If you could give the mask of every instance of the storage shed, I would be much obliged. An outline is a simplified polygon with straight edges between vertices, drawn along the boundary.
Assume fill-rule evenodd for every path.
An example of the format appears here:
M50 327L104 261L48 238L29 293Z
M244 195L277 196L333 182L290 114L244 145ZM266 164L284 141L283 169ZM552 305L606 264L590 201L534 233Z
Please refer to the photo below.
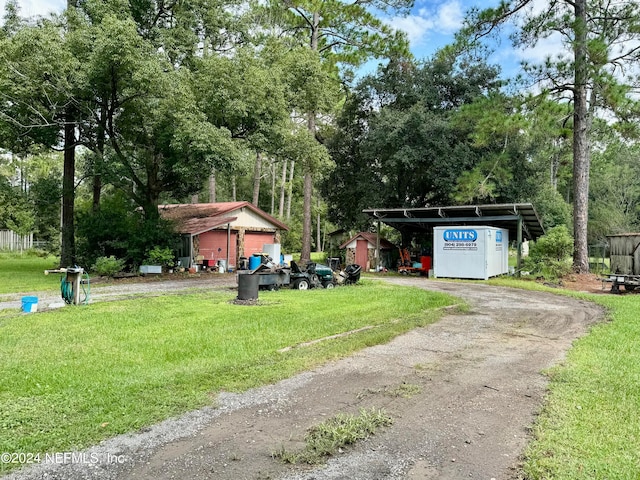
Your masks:
M249 202L230 202L191 204L169 204L158 207L161 217L174 222L176 231L181 234L182 242L179 254L184 267L196 264L210 265L222 261L226 267L238 265L241 257L250 257L255 253L262 253L264 244L280 244L280 231L289 231L286 225Z
M354 264L360 265L363 269L367 271L375 266L390 268L391 264L390 254L395 248L394 244L383 238L379 238L380 261L376 263L378 243L378 239L376 233L364 232L360 232L340 245L339 249L346 249L345 262L347 265Z
M508 250L509 230L486 226L447 226L434 228L434 277L440 277L474 279L484 279L508 273Z
M626 275L640 275L640 233L627 233L625 234L611 235L607 237L610 249L610 270L612 273Z

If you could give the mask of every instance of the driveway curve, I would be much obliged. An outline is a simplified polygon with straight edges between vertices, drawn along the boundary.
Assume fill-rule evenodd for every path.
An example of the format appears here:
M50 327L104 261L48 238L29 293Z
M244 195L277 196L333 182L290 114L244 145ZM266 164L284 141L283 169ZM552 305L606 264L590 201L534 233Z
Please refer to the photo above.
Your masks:
M449 312L437 323L410 331L383 345L375 346L281 382L240 394L220 393L216 407L208 407L162 423L138 433L116 437L84 452L97 462L40 465L11 474L7 479L154 479L304 480L339 479L362 480L405 479L518 479L521 453L530 438L529 429L543 402L547 383L543 370L561 361L573 342L602 318L603 311L593 304L553 294L501 288L479 284L439 282L415 277L388 277L392 283L445 292L461 298L469 305L469 310ZM271 456L281 448L292 450L301 447L306 429L340 412L352 413L371 407L383 408L393 419L393 425L331 459L327 464L318 467L285 465ZM412 395L394 395L409 385Z

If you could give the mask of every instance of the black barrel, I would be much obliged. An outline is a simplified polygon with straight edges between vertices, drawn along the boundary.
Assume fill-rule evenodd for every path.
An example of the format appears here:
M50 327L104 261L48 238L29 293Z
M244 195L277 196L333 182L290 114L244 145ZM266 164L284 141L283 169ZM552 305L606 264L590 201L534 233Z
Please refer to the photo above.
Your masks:
M238 272L238 300L258 300L259 280L260 280L259 275L255 274L246 273L242 273Z

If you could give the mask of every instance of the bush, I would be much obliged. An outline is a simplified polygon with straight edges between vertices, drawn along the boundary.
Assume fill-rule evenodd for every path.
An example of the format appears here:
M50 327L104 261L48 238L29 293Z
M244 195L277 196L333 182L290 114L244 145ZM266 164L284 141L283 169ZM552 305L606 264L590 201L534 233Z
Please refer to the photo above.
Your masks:
M145 262L149 265L172 266L174 263L174 255L171 249L167 247L162 247L156 246L150 250L146 258Z
M107 257L101 257L97 258L95 263L92 268L92 271L100 276L113 277L124 269L125 261L117 258L113 256Z
M571 256L573 249L573 240L566 226L561 225L551 229L548 233L539 238L530 248L530 253L528 257L524 259L524 268L528 270L535 275L542 276L548 279L552 279L559 278L571 272Z

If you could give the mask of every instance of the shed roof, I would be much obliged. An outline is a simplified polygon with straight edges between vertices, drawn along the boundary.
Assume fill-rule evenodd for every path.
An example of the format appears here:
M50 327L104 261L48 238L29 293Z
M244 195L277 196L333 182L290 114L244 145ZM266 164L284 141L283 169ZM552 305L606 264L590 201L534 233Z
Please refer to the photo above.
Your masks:
M363 238L375 246L377 243L376 233L364 232L360 232L354 236L350 239L342 243L339 247L341 249L346 248L348 244L359 238ZM393 244L384 238L380 237L380 247L383 249L394 249L395 247Z
M209 203L187 204L167 204L159 206L159 211L162 218L174 221L177 229L179 233L190 234L194 235L205 232L214 228L237 220L235 213L244 208L246 208L263 218L270 223L276 228L282 230L289 230L288 226L246 200L241 202L225 202Z
M205 218L188 218L174 221L176 222L176 228L177 232L183 234L197 235L211 230L215 228L229 223L235 221L238 217L207 217Z
M401 231L430 231L435 226L458 225L482 225L493 226L508 229L510 238L517 238L518 221L522 220L523 236L529 239L535 239L544 234L544 229L532 203L513 203L511 204L497 204L433 207L411 208L383 208L365 209L363 212Z

